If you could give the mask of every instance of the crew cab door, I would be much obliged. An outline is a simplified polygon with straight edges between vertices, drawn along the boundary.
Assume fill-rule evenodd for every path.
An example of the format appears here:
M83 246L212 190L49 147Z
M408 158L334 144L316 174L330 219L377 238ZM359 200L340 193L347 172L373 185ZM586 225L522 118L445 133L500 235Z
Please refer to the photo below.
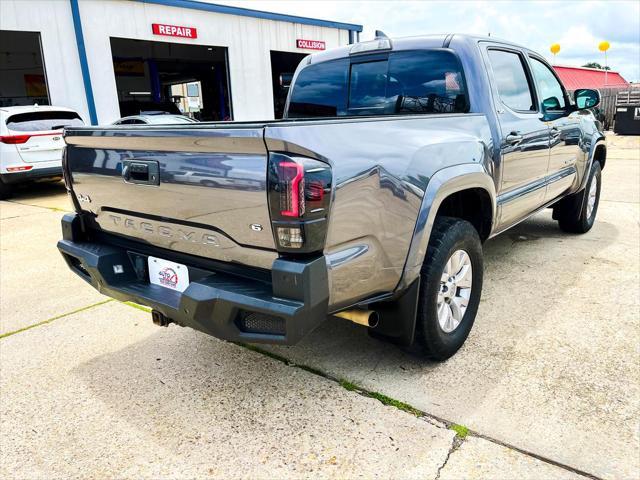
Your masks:
M577 174L576 167L583 154L579 146L581 137L580 117L578 113L567 113L570 106L568 95L552 69L540 58L530 55L529 60L533 77L536 85L541 110L545 120L550 128L550 157L547 178L546 201L550 201L569 191L576 179Z
M517 222L536 209L544 204L549 157L549 127L541 118L534 86L524 53L516 49L488 45L484 51L492 86L494 102L500 129L501 177L498 195L499 218L499 228L503 229Z

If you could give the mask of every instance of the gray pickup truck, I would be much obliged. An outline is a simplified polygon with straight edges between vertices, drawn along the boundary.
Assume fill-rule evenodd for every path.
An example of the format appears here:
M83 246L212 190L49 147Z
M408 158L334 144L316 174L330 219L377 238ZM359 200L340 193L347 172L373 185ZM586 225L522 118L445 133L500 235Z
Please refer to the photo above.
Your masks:
M592 227L597 211L606 152L602 129L589 110L600 102L597 90L577 90L572 101L548 63L537 53L504 41L460 35L429 36L392 40L381 34L376 39L308 56L300 63L291 83L283 121L227 122L158 126L67 127L64 177L76 211L62 219L63 238L57 245L72 270L105 295L150 306L155 324L177 323L231 341L294 344L331 315L366 325L371 335L408 347L434 360L445 360L461 347L470 331L479 305L483 279L482 243L548 206L564 232L585 233Z

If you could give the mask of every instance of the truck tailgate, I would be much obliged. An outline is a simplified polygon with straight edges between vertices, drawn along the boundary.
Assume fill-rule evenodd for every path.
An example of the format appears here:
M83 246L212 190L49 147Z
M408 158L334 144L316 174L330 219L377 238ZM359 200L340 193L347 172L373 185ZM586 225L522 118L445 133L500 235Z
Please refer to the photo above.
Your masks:
M276 255L267 201L266 184L268 155L263 138L264 124L245 125L240 127L224 126L149 127L125 128L119 127L74 129L66 131L67 153L66 160L73 192L83 210L92 213L99 228L104 231L143 240L156 246L221 260L268 268Z

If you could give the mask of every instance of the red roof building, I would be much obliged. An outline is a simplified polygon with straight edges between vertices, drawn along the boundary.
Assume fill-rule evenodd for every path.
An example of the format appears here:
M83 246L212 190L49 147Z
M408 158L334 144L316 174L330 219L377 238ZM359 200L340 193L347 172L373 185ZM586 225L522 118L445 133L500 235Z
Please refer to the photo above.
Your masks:
M563 66L554 66L554 68L567 90L572 91L581 88L601 89L626 87L630 84L618 73L613 71L606 71L606 76L604 70L583 67Z

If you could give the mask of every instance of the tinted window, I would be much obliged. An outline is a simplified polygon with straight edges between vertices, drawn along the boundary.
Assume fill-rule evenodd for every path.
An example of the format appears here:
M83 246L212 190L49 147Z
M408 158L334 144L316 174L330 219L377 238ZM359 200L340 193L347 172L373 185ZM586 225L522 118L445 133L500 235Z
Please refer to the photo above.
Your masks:
M379 55L369 61L364 57L359 57L350 65L348 59L311 65L300 73L293 87L289 110L289 117L296 117L418 113L449 113L464 112L468 110L468 102L461 68L457 58L449 51L407 51L388 54L388 58L380 59Z
M497 50L489 50L489 56L493 72L493 76L501 99L503 103L514 110L527 111L533 111L537 110L534 105L533 97L525 71L522 59L519 55L515 53Z
M386 61L379 61L353 64L351 67L350 80L349 107L350 110L362 108L384 108L386 100L388 62Z
M116 122L116 124L121 125L144 124L142 123L145 123L140 120L136 119L125 119L127 120L123 120Z
M543 110L563 109L567 106L563 90L560 84L551 70L545 64L534 58L531 58L532 72L540 93L541 98L540 100L544 105Z
M8 118L6 123L8 128L15 131L41 131L58 130L68 126L80 126L84 124L76 112L56 111L42 111L40 112L33 112L17 114L13 115Z
M350 62L346 59L308 66L298 75L291 96L289 111L289 117L328 117L346 114L347 75Z
M459 113L468 111L468 101L461 67L457 59L452 53L442 51L432 52L400 52L390 57L390 77L388 95L397 113Z

